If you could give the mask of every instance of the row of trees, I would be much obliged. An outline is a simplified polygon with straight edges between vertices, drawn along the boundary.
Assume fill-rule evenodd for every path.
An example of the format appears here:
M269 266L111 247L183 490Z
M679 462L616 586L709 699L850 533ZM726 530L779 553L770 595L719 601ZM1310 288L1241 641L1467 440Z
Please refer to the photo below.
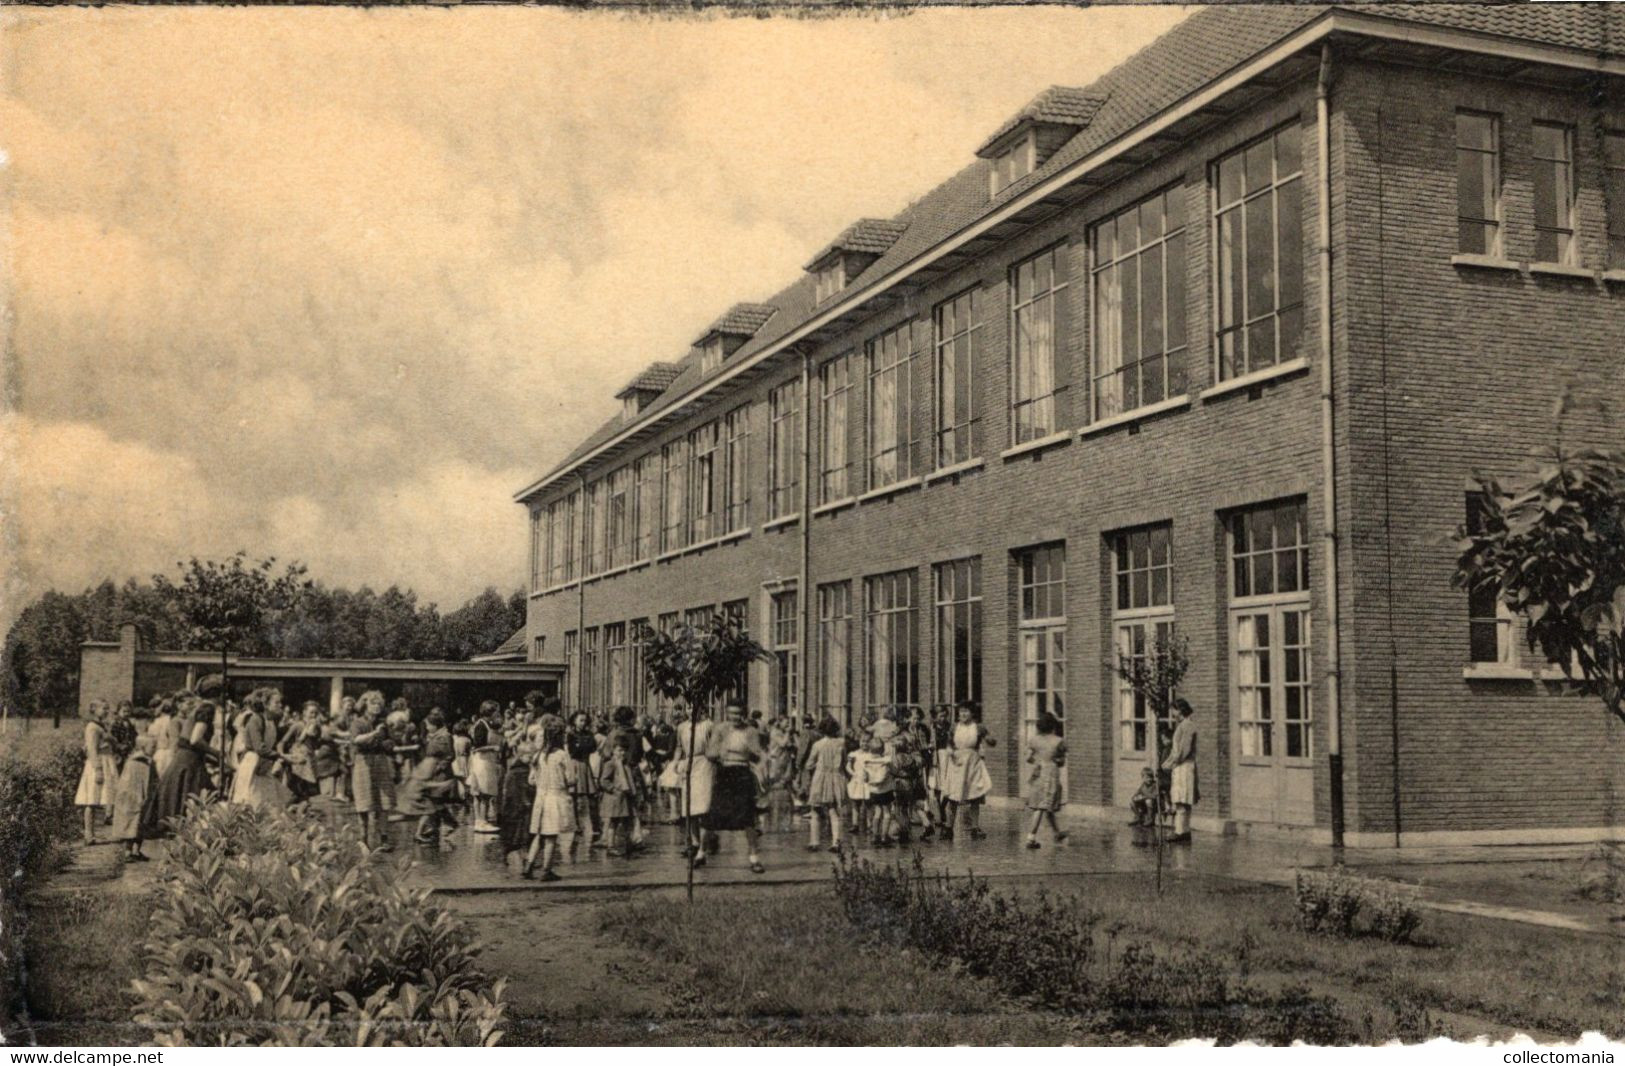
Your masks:
M354 590L305 580L303 568L294 566L275 579L285 583L277 604L232 629L231 651L254 656L442 660L461 661L494 649L524 624L525 598L521 589L505 595L491 587L444 615L435 603L420 603L415 592L392 585L380 593L367 586ZM224 563L194 561L182 565L177 580L158 574L148 581L105 582L76 594L49 590L24 608L6 636L0 680L0 696L14 712L30 713L73 705L78 681L79 645L86 640L115 640L121 622L134 621L151 647L216 650L219 646L197 625L197 577L213 570L219 576L250 573L266 564L246 563L241 556ZM177 594L191 584L191 594Z

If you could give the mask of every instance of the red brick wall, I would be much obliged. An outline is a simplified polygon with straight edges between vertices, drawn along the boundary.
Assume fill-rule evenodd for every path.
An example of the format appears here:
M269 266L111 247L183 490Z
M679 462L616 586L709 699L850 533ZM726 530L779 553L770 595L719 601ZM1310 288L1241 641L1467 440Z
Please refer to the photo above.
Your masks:
M1349 739L1360 771L1350 778L1350 828L1391 834L1397 784L1400 830L1410 832L1602 826L1617 823L1622 738L1596 701L1564 698L1529 681L1467 681L1466 595L1451 588L1453 530L1462 520L1469 473L1515 474L1532 447L1554 440L1553 405L1565 383L1583 400L1608 402L1612 410L1579 412L1564 421L1564 444L1625 445L1617 398L1625 384L1625 290L1596 281L1451 266L1456 249L1454 123L1458 106L1501 113L1506 255L1522 262L1533 256L1530 124L1535 118L1577 123L1578 230L1584 267L1602 269L1605 232L1595 120L1583 96L1404 68L1360 66L1342 71L1335 90L1349 194L1344 218L1341 286L1350 329L1339 358L1347 374L1345 511L1350 517L1354 605L1345 645L1357 665L1350 689Z

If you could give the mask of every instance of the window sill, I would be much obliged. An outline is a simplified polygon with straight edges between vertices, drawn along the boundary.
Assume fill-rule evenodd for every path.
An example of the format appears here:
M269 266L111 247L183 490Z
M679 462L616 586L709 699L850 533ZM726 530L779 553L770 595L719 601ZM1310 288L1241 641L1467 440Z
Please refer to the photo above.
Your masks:
M1205 403L1229 393L1250 388L1271 381L1307 370L1309 364L1306 358L1301 357L1296 359L1219 383L1201 392L1200 399Z
M752 531L750 527L695 543L657 556L655 562L662 562L677 558L684 555L701 551L748 537Z
M796 513L771 520L763 524L762 529L766 532L794 525L799 522L800 517L799 513Z
M1590 281L1595 281L1596 276L1595 272L1579 267L1567 264L1539 262L1529 264L1529 270L1532 275L1541 275Z
M1451 256L1450 262L1452 266L1480 269L1506 271L1516 273L1522 272L1519 262L1500 257L1474 253L1457 253Z
M543 596L554 593L566 591L573 588L581 582L578 579L565 582L548 588L537 594Z
M1166 412L1190 407L1191 401L1189 395L1182 395L1099 420L1078 430L1077 434L1080 439L1121 426L1135 423L1141 420Z
M1625 268L1616 268L1603 271L1600 278L1606 283L1625 283Z
M1025 454L1069 442L1073 436L1073 430L1063 430L1010 447L1000 452L1000 458L1005 460Z
M923 482L928 484L982 468L985 463L980 457L937 469L923 476Z
M923 478L916 476L870 490L856 497L858 502L866 502L895 494L920 486Z
M1536 672L1526 667L1512 663L1473 662L1463 666L1462 677L1467 680L1531 681L1536 679Z
M856 505L856 497L848 496L823 504L813 509L813 515L817 516L832 513Z

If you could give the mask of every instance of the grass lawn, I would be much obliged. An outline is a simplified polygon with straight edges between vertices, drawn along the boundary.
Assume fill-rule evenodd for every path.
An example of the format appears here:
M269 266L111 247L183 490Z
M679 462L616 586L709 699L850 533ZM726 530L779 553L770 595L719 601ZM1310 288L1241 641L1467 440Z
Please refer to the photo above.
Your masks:
M140 975L140 945L153 902L145 895L104 891L81 891L42 899L29 906L25 965L24 990L33 1040L39 1044L88 1046L133 1045L145 1042L147 1033L128 1024L131 1016L130 982Z
M1062 879L1048 888L1077 894L1083 906L1102 912L1101 941L1149 943L1160 955L1202 952L1216 958L1233 980L1272 990L1299 983L1330 997L1365 1042L1416 1040L1434 1032L1464 1039L1524 1032L1548 1040L1597 1029L1616 1036L1625 1031L1625 978L1620 971L1618 942L1523 925L1427 912L1415 944L1401 945L1370 938L1342 940L1302 933L1291 925L1291 895L1283 889L1196 878L1173 879L1159 901L1143 876L1112 875ZM1073 1019L1020 1006L986 983L908 949L884 946L847 923L829 887L706 892L690 914L680 897L636 897L603 909L602 929L641 950L672 985L692 990L690 1008L711 1013L726 1034L766 1042L893 1043L1102 1042Z

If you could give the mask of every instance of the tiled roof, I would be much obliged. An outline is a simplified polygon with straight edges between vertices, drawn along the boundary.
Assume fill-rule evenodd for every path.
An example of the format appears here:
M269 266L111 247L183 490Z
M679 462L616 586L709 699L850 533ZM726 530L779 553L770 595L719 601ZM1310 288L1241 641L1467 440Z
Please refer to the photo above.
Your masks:
M866 218L853 223L808 262L805 269L810 270L814 269L836 252L847 252L876 255L884 254L897 240L906 228L906 224L897 220Z
M889 220L864 220L847 231L885 221L898 235L859 277L847 279L849 287L859 287L898 268L973 223L1024 190L1107 145L1333 9L1331 4L1212 6L1199 11L1078 92L1102 100L1089 123L1034 172L989 199L986 160L976 160ZM1427 24L1495 36L1614 54L1625 50L1625 4L1459 4L1395 3L1341 5L1337 10L1393 21ZM805 274L764 303L779 310L733 357L741 362L776 343L815 314L814 278ZM692 351L679 361L680 371L667 389L644 409L650 416L675 404L701 384L697 354ZM585 439L549 472L548 479L614 437L626 424L614 417Z
M777 307L767 304L741 303L733 306L726 313L711 324L701 336L700 341L715 334L747 336L753 335L778 311Z
M1097 92L1073 87L1053 86L1041 93L1007 121L977 149L975 155L985 158L993 154L992 150L998 142L1019 127L1028 122L1047 123L1083 127L1089 124L1105 102L1105 97Z
M474 662L486 662L501 661L515 658L524 659L524 648L525 630L522 626L494 649L488 652L472 655L469 659Z
M619 397L633 390L649 390L662 393L675 381L681 372L681 368L677 363L657 361L651 364L614 394Z

